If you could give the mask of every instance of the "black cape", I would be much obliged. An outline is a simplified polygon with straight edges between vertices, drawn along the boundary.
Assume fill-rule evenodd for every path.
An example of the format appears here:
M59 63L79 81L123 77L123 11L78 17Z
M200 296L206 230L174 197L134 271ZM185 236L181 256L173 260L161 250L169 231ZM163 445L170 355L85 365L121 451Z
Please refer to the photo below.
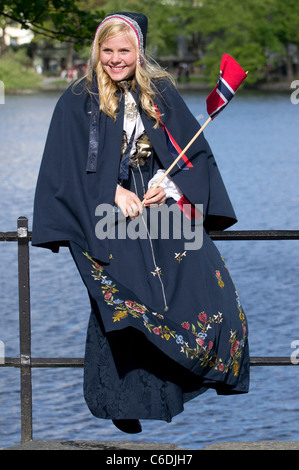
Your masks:
M123 127L124 107L124 100L120 92L120 104L116 122L102 113L94 114L92 104L95 97L87 91L84 80L67 89L60 98L55 108L49 130L42 160L35 194L32 239L33 246L46 247L57 253L59 246L67 245L70 240L88 251L93 258L106 262L109 258L109 239L100 240L96 237L95 230L99 217L95 215L96 207L102 203L113 205L118 178ZM194 167L182 170L176 165L169 174L191 204L203 204L204 214L204 224L207 231L225 229L236 222L236 217L210 147L202 133L185 154ZM184 148L200 127L198 123L173 85L163 80L156 81L157 93L155 103L162 117L163 122L180 147ZM144 126L161 165L166 169L173 163L173 158L168 149L165 132L161 126L154 130L154 122L140 109ZM91 150L96 153L94 170L90 171L87 163ZM92 133L96 129L98 134L95 148L92 148L94 139Z
M98 96L87 92L83 81L65 91L57 104L50 127L38 180L35 199L32 244L58 251L60 245L69 245L75 262L89 293L92 308L87 334L84 364L84 395L90 411L97 417L111 419L162 419L168 421L183 409L183 403L210 388L215 388L220 394L247 393L249 380L249 354L247 336L247 323L234 285L224 262L209 236L203 231L202 248L185 253L185 238L167 237L126 239L96 238L95 228L100 221L95 209L102 203L113 205L119 173L123 131L124 101L121 93L118 116L115 122L99 111ZM204 224L206 229L225 229L237 221L210 148L202 133L186 154L192 166L184 165L184 170L175 165L171 172L172 177L190 203L203 205ZM155 102L164 124L179 146L183 149L199 129L199 125L174 87L163 80L155 83L159 90ZM152 167L132 168L128 188L135 191L134 184L139 185L138 197L155 170L154 166L168 168L173 162L164 126L154 129L155 123L140 110L144 126L155 152L150 158ZM132 94L138 103L138 91ZM160 281L155 274L161 268ZM138 173L143 171L144 178Z

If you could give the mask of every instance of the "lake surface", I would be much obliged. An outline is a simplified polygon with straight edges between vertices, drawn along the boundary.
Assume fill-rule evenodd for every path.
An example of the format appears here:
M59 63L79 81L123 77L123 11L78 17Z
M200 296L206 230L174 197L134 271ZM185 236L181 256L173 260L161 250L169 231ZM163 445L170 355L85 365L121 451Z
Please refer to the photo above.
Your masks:
M209 444L226 441L298 440L299 424L299 367L252 367L251 372L251 386L249 394L243 396L221 397L210 391L187 404L183 413L174 418L172 423L142 421L144 433L134 436L126 435L120 432L110 423L93 417L87 409L82 392L82 369L33 369L33 421L34 439L120 440L174 443L183 448L199 449ZM239 220L233 229L299 229L299 105L292 104L288 93L267 93L240 91L225 110L206 129L205 134L212 148ZM299 241L225 241L217 243L235 282L249 321L251 356L290 356L293 351L291 343L299 338L298 280L299 276ZM56 255L46 250L31 248L32 355L36 357L83 357L89 310L88 297L66 248ZM51 115L59 95L55 92L28 96L7 96L5 104L0 106L0 231L16 231L17 218L22 215L28 216L31 229L34 189ZM15 243L0 243L1 272L0 277L0 340L4 343L6 356L18 357L17 247ZM19 369L0 368L0 448L20 443ZM206 120L205 92L182 93L188 105L201 124Z

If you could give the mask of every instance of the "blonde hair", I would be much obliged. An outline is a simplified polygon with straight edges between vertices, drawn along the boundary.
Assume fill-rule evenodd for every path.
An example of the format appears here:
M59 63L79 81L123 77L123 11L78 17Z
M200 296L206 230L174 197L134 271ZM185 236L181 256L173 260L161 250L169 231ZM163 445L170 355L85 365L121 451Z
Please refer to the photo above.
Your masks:
M99 93L100 110L113 119L116 120L117 113L119 105L119 98L116 92L120 90L121 83L114 82L104 70L100 60L100 52L102 44L107 40L111 38L122 34L126 34L136 50L136 55L141 57L141 61L137 60L136 65L135 74L132 80L132 88L136 92L138 83L140 91L139 99L142 108L148 116L156 121L155 128L159 127L159 117L157 114L154 102L157 90L153 82L154 79L167 78L174 84L174 80L171 75L152 60L150 60L138 50L134 36L129 26L116 19L110 21L102 27L97 40L93 46L94 50L89 62L86 77L89 91L94 71L96 74Z

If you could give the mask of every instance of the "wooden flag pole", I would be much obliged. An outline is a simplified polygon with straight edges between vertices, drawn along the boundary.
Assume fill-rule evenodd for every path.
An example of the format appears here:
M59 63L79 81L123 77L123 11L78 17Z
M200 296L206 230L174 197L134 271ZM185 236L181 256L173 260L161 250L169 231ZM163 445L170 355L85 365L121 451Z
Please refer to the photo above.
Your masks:
M171 170L185 153L202 132L212 119L210 116L203 125L190 141L166 171L160 179L154 186L154 187L150 189L156 189L161 183ZM143 199L142 204L146 203L145 202L145 199ZM246 75L248 75L248 71L245 71Z
M170 166L169 167L160 179L154 186L154 187L150 189L156 189L161 183L171 170L185 153L193 143L199 136L212 119L210 116L199 130L193 137ZM145 202L145 199L143 199L142 204L146 203Z

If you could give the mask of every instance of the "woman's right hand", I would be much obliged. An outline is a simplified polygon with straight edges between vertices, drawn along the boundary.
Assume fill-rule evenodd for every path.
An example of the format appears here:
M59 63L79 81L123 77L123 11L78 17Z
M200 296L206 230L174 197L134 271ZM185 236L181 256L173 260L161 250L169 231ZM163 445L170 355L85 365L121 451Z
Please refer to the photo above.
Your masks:
M116 189L115 198L115 203L121 210L125 217L130 217L130 219L133 219L143 212L142 211L143 207L141 202L137 195L133 192L122 187L119 184Z

